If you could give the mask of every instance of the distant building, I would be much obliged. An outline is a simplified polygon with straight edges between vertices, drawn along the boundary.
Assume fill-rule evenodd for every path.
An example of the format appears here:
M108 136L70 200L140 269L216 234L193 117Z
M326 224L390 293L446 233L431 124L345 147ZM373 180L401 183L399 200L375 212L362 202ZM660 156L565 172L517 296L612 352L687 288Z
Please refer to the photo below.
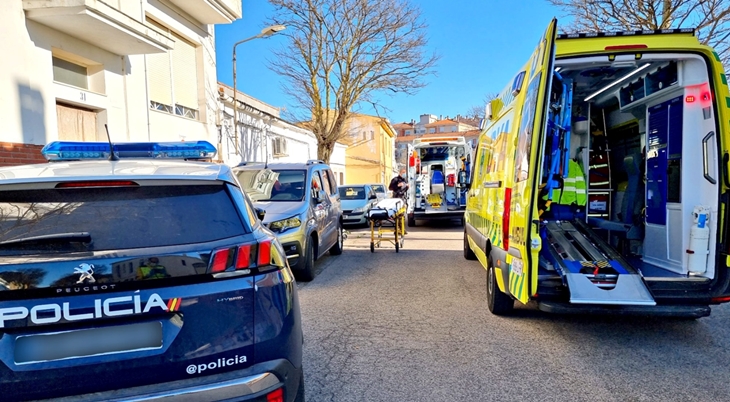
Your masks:
M348 119L346 123L347 134L341 141L348 145L346 152L346 168L347 172L345 184L386 183L398 172L394 159L396 131L386 118L354 113Z
M317 158L317 139L311 131L300 127L281 118L279 109L250 96L240 91L236 94L238 123L238 136L233 123L233 88L219 82L220 115L219 120L219 146L222 159L232 166L244 161L255 162L303 162ZM344 183L346 179L345 158L346 144L336 143L329 163L339 183Z
M448 118L440 120L425 125L424 127L426 128L427 134L442 133L463 132L479 129L478 127L453 119Z
M392 125L396 132L396 135L399 136L414 135L415 131L415 121L413 121L408 123L406 122L394 124Z

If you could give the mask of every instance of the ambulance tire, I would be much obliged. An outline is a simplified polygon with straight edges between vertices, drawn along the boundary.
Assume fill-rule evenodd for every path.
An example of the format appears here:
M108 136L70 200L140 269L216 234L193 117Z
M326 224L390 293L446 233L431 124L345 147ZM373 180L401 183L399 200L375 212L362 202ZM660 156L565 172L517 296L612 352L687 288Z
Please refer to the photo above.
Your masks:
M469 245L466 229L464 230L463 243L463 254L465 259L468 260L477 260L477 256L475 254L471 249Z
M413 216L409 215L407 221L407 226L410 227L416 227L416 220Z
M487 302L489 311L495 315L509 315L513 309L514 305L514 300L508 295L500 291L496 279L496 273L491 256L489 256L488 259L487 278L486 282L487 292Z

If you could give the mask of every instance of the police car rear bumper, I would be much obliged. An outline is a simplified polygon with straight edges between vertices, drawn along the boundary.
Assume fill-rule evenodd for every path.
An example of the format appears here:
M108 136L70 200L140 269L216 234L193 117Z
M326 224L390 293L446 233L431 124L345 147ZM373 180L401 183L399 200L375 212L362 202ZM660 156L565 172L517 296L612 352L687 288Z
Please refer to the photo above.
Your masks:
M284 388L285 401L294 401L299 383L302 378L302 369L296 369L288 360L275 360L254 365L246 369L219 374L200 377L165 383L97 393L44 400L55 402L95 402L99 401L130 402L164 402L231 401L267 401L266 395L280 388Z

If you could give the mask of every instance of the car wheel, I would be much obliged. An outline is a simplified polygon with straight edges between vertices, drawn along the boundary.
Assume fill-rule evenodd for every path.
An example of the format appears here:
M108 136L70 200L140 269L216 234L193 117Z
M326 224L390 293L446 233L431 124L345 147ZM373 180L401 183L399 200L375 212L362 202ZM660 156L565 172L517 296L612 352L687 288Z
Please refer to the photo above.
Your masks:
M313 246L314 239L310 237L307 242L307 244L304 259L304 265L302 269L295 272L298 280L305 281L310 281L314 279L314 244Z
M463 255L466 260L475 260L478 258L477 257L470 247L467 235L466 229L464 230L463 243Z
M514 300L508 295L500 291L496 279L496 272L491 257L488 257L487 278L487 302L489 311L496 315L508 315L513 310L514 304Z
M332 246L329 251L331 255L338 255L342 254L343 249L344 245L344 238L343 231L344 231L341 223L338 224L337 235L337 239L335 245Z

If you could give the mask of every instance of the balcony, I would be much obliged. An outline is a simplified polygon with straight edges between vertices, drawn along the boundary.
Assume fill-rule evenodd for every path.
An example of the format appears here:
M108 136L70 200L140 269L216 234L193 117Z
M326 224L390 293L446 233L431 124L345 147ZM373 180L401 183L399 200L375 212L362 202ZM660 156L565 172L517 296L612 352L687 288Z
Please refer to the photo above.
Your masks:
M172 3L193 17L200 22L206 24L227 24L241 18L242 14L242 7L241 0L168 0Z
M99 0L23 0L23 7L27 19L31 20L72 36L115 54L122 55L161 53L173 48L174 42L172 38L123 13Z

